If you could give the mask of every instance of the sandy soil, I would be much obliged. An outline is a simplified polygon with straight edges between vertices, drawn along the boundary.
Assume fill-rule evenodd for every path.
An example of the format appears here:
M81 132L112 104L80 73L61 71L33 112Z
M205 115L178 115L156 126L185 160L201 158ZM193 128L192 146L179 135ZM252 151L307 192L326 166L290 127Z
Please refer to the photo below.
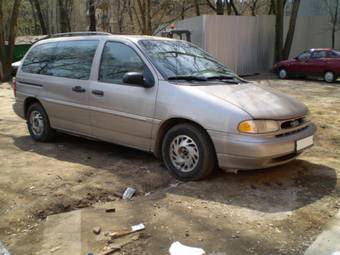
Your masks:
M219 253L224 254L302 254L322 230L325 225L336 213L340 207L340 186L339 182L340 164L340 82L331 85L314 80L305 81L301 80L278 81L269 76L253 77L261 86L270 87L289 94L303 101L311 109L313 121L319 126L314 147L306 152L296 160L284 166L235 174L220 171L206 181L181 183L177 186L178 181L169 176L163 165L150 154L119 146L60 134L54 143L43 144L33 142L28 135L24 121L17 117L12 110L13 94L8 84L0 84L0 238L13 254L36 254L43 238L42 232L46 216L89 206L98 206L108 201L147 224L146 237L125 246L121 254L166 254L172 241L178 240L186 244L204 248L208 254ZM114 191L122 192L126 186L135 187L138 191L136 198L127 204L114 198Z

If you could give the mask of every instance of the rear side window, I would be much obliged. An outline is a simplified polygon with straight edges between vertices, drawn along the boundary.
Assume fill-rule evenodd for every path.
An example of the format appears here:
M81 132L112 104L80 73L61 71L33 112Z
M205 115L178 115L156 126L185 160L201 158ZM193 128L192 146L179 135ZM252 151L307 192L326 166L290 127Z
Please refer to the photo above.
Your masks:
M340 52L338 51L334 51L336 50L332 51L328 51L327 53L327 57L330 58L340 58Z
M57 43L48 43L40 45L39 45L33 48L25 59L22 67L22 71L29 73L49 75L49 69L52 62L54 58L54 56L56 49Z
M145 64L135 51L130 47L122 43L116 42L106 42L102 55L99 77L99 81L110 83L123 84L123 76L128 72L139 72L143 73L147 68Z
M99 41L90 40L88 41L68 41L53 43L48 43L36 46L30 51L23 64L22 70L25 72L60 77L85 80L89 79L93 58Z
M53 76L68 78L85 80L89 79L93 58L99 41L67 41L58 43L57 52L50 71Z

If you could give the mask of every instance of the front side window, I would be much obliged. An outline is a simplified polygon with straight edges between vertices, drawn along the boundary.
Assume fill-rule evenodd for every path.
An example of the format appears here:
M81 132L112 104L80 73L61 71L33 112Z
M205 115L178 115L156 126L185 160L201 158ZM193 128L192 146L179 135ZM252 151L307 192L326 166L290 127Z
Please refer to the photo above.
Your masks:
M60 77L85 80L89 79L93 58L99 41L65 41L58 44L56 55L52 65L50 69L51 75L55 76Z
M301 53L298 57L298 58L300 61L304 61L310 59L311 55L312 54L308 51Z
M29 73L38 74L49 75L51 65L54 59L57 45L57 43L45 43L47 44L43 44L35 46L28 54L24 61L23 65L22 66L22 71L25 72Z
M145 64L135 51L129 46L125 44L118 42L107 42L104 47L101 62L99 76L99 81L110 83L123 84L123 77L126 73L131 72L145 73L148 69Z
M193 79L200 81L204 81L210 79L218 78L233 79L233 84L236 80L240 81L237 75L200 48L188 42L177 40L140 40L139 44L147 54L155 66L165 79Z

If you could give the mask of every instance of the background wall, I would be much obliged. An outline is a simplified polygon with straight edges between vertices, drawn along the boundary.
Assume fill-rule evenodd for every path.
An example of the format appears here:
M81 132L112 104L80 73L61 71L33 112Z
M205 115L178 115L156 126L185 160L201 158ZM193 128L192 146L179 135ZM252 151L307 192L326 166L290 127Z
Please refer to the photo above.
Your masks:
M192 42L203 48L219 59L231 69L240 74L251 74L261 72L269 71L273 64L274 54L275 30L275 16L229 16L203 15L205 16L195 17L178 22L176 27L190 30L192 33ZM290 55L290 57L296 56L300 52L307 49L314 48L331 47L331 29L328 17L322 16L299 16L297 20L295 33ZM340 49L340 31L337 31L335 48ZM285 34L288 29L289 17L285 17Z

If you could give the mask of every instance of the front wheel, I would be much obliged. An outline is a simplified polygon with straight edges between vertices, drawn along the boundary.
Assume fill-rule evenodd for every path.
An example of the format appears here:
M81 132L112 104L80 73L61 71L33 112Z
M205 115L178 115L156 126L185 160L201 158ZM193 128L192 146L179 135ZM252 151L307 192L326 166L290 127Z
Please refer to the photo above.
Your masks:
M162 157L167 168L175 177L181 180L186 181L203 179L212 173L216 165L216 157L214 148L207 134L194 124L180 124L171 128L166 134L163 140L162 147Z
M45 111L42 106L38 103L34 103L28 108L27 115L27 126L30 134L32 138L36 141L43 142L47 142L53 139L55 135L55 130L50 127L50 125L48 117Z
M331 83L335 81L336 79L336 77L334 73L330 71L326 71L328 72L325 72L324 76L324 80L329 83Z

